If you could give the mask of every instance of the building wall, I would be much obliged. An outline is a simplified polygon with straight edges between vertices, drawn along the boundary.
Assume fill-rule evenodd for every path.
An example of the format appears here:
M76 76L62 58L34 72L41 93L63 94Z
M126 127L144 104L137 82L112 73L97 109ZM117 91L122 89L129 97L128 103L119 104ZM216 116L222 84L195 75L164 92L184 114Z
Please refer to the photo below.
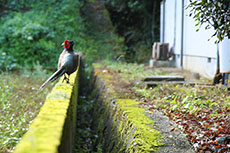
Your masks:
M163 4L165 4L165 22L163 20L163 9L161 9L161 27L163 27L163 23L165 27L165 31L163 36L163 32L161 32L161 37L164 37L164 42L169 43L169 47L173 47L174 53L177 55L175 57L177 58L175 59L176 65L177 67L180 67L181 62L180 62L181 56L181 49L183 51L183 68L194 72L197 72L200 73L202 75L209 78L212 78L213 77L216 71L216 66L218 65L216 64L216 57L217 57L217 45L214 42L215 41L215 38L211 38L212 34L214 34L214 30L213 29L205 30L205 25L202 26L198 32L196 32L196 29L198 29L198 27L195 26L196 23L192 17L189 17L189 9L184 9L184 16L183 24L184 24L184 34L183 34L183 41L182 41L182 0L165 0L165 3L160 4L162 5L161 8L163 8ZM184 5L186 7L189 4L189 0L184 0ZM163 42L163 39L160 40ZM163 30L163 28L160 29ZM181 44L183 42L183 44Z
M196 23L192 17L189 17L189 12L191 12L187 9L185 10L184 25L184 32L185 30L184 36L185 40L184 41L184 53L188 55L196 55L200 56L216 58L217 52L217 47L215 43L214 43L216 38L212 37L211 37L214 33L215 31L212 29L207 29L206 31L205 26L208 24L203 24L198 32L195 30L199 28L195 26ZM185 5L186 7L189 3L188 0L185 0Z
M174 1L172 0L168 0L168 1L165 5L165 10L172 10L170 11L165 11L165 26L166 24L165 29L165 42L172 42L169 44L169 48L173 47L174 37L174 26L175 16Z

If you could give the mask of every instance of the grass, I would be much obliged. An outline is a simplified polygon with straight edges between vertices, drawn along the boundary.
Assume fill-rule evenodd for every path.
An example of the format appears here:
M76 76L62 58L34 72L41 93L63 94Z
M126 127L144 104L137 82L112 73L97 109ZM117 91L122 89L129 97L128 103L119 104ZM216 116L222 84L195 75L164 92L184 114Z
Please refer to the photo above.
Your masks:
M107 65L107 68L113 70L118 71L121 75L123 77L129 80L141 79L147 76L154 75L163 75L167 73L157 69L153 71L152 69L147 68L144 64L130 63L123 63L121 62L113 63L109 61L105 61L104 60L103 65Z
M42 90L39 90L40 85L43 83L48 76L46 72L37 67L34 72L24 70L18 73L6 72L0 74L0 91L1 89L0 96L0 152L3 153L13 152L16 145L23 135L28 129L29 126L38 113L46 97L46 95L52 87L52 84L50 84Z

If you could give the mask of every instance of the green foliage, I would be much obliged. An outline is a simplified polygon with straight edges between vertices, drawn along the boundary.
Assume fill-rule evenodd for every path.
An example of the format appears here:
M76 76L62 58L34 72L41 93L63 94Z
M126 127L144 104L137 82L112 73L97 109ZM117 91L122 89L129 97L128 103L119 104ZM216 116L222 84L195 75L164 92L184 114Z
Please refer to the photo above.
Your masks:
M5 70L11 70L17 66L15 63L16 63L16 60L11 56L7 56L5 52L2 52L0 49L0 69Z
M28 65L32 66L34 62L38 61L44 65L42 66L54 66L57 60L57 55L60 53L61 47L59 47L63 39L73 38L73 32L77 29L68 27L73 25L75 21L69 19L73 18L73 16L61 15L67 13L66 9L71 11L71 7L68 5L62 5L66 7L61 7L58 5L54 8L47 7L53 3L40 2L35 4L34 9L23 14L20 12L14 14L13 18L8 19L4 23L4 19L1 20L3 23L0 27L0 31L2 34L0 38L1 49L9 55L16 59L17 63L22 66ZM42 9L46 9L46 13L44 10L40 10L40 7L45 7ZM64 4L64 2L60 2L58 3ZM59 9L59 11L55 11L55 9ZM75 2L74 5L78 5ZM65 24L68 25L70 26L65 26Z
M110 59L114 58L120 54L122 49L121 50L120 46L124 40L112 33L108 36L104 37L93 36L88 33L89 29L87 28L95 29L89 26L89 22L85 22L83 17L79 14L83 6L83 2L78 0L70 0L58 1L54 0L44 1L25 1L18 3L20 9L14 9L0 19L0 48L2 52L6 53L6 56L12 59L7 63L0 65L0 67L11 69L11 67L33 67L37 60L44 67L56 67L58 56L62 50L61 43L66 39L75 41L74 49L83 53L86 57L86 62L91 63L96 60L107 58ZM11 0L12 4L5 4L9 7L15 7L12 5L18 1L14 0ZM29 9L25 12L20 11L25 7ZM5 60L1 62L0 64L5 62Z
M190 5L189 3L188 8L191 8L190 14L197 22L196 26L200 26L205 23L207 23L206 29L213 28L214 28L215 32L212 36L216 36L218 40L215 42L219 42L223 40L225 36L230 38L230 28L229 30L230 24L230 1L228 0L190 0ZM199 30L198 28L197 32Z
M3 15L8 14L12 12L22 11L26 11L30 9L31 5L32 4L36 1L34 0L19 0L21 1L17 0L4 0L0 1L0 16Z
M55 47L53 42L48 40L54 39L54 35L52 35L53 31L51 31L46 27L42 25L41 20L36 19L38 18L33 18L33 14L30 14L33 12L28 12L24 14L24 15L20 13L16 13L14 17L14 18L8 20L0 27L0 31L2 34L0 39L1 49L5 52L6 52L8 56L12 56L16 60L17 64L24 66L25 65L32 65L35 61L40 61L44 63L44 65L48 65L47 57L50 57L52 63L53 56L56 55L52 53ZM40 19L44 16L39 16Z

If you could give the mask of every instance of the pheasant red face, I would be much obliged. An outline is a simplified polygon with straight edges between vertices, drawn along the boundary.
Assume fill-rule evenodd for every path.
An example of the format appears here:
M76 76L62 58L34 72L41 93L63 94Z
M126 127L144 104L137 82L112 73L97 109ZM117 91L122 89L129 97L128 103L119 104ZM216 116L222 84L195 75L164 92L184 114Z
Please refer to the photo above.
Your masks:
M64 43L64 47L65 49L69 49L71 44L68 40L65 40Z

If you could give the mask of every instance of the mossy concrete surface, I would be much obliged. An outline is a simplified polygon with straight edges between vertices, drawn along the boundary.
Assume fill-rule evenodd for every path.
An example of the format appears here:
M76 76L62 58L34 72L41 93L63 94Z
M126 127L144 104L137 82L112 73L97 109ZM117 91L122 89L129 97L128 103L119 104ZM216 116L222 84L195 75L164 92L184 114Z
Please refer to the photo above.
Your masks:
M62 83L62 77L60 80L55 86L52 91L48 94L47 98L38 115L34 120L30 127L28 131L22 138L16 148L14 152L17 153L42 153L73 152L75 131L76 114L76 110L78 91L78 70L70 76L70 84ZM38 94L34 96L39 96Z
M154 151L158 149L157 147L163 145L162 137L159 131L158 131L153 128L154 122L145 114L146 110L140 106L138 102L134 100L128 99L117 99L112 102L116 104L115 105L114 112L115 110L114 117L114 123L112 124L116 124L117 129L116 130L121 136L122 140L126 143L127 147L123 149L124 151L133 152L150 152ZM126 137L125 139L123 138Z
M94 112L95 122L93 126L97 131L99 138L96 145L102 145L103 151L104 152L116 153L121 152L160 152L159 147L163 145L163 138L159 131L155 130L154 126L154 122L146 114L146 110L142 107L141 107L137 101L129 99L118 99L117 96L120 97L115 92L110 86L109 82L106 82L106 76L98 74L99 75L95 75L95 79L94 83L95 87L94 92L92 92L96 99L95 101Z

